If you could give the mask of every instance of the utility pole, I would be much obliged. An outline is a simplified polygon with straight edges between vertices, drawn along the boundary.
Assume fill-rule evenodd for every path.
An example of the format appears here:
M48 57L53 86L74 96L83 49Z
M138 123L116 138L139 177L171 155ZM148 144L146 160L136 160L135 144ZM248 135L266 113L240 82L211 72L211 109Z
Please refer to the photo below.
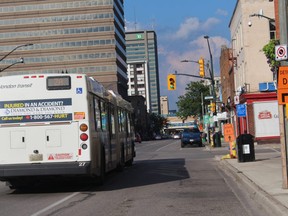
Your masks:
M288 132L288 116L286 116L286 109L288 109L287 104L285 105L279 105L279 113L280 131L281 149L282 171L282 176L283 180L282 182L282 186L284 189L288 189L288 182L287 161L287 144L288 136L287 138ZM278 2L279 20L280 40L280 44L287 44L287 37L288 33L287 22L288 16L287 12L288 0L281 0ZM280 66L288 66L288 62L286 61L282 61Z

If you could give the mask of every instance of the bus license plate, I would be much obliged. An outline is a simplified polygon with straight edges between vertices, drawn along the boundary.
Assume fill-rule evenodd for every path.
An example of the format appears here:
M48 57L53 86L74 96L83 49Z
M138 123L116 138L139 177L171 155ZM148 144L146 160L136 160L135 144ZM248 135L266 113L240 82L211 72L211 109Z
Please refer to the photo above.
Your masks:
M43 161L43 154L32 154L29 156L29 160L32 161Z

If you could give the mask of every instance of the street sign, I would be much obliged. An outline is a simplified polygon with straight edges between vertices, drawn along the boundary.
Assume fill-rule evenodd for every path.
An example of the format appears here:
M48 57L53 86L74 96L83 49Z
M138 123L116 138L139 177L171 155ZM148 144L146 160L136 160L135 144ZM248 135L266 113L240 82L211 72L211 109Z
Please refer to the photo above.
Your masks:
M205 96L204 99L207 100L212 100L213 98L213 96Z
M246 117L246 104L239 104L236 106L237 116L240 117Z
M278 89L288 89L288 66L281 66L279 67L278 80Z
M280 68L279 66L278 77L278 82L277 93L278 103L279 105L283 105L288 103L288 66L281 66Z
M288 104L288 89L279 89L277 90L278 104L280 105L284 105Z
M224 141L227 142L231 142L235 140L234 129L232 124L224 124Z
M203 118L204 124L208 124L210 121L210 116L206 115L205 114Z
M276 61L287 60L287 44L285 44L281 45L275 46L275 59Z

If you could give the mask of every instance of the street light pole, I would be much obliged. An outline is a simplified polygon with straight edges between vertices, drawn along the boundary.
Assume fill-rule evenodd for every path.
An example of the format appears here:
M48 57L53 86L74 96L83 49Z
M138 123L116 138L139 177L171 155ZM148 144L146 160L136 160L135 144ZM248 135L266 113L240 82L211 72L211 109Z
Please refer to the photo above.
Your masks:
M216 107L216 98L215 83L214 76L213 63L213 59L211 50L209 40L209 36L205 35L207 36L204 36L204 37L207 41L210 57L210 70L211 68L210 72L211 80L213 95L213 102L215 105ZM215 107L215 113L217 116L217 110Z
M9 68L15 65L20 63L24 63L24 60L21 56L20 60L9 65L4 68L2 68L0 69L0 73Z
M275 19L265 16L261 14L252 14L250 15L249 16L249 17L253 17L257 16L259 18L260 17L268 19L270 22L275 22Z
M29 44L25 44L17 46L5 55L0 59L0 63L2 61L15 51L20 48L34 45L31 43L27 43ZM21 57L19 61L13 63L3 68L0 68L0 73L9 68L15 65L20 63L24 63L24 59Z
M26 44L20 45L11 50L10 52L3 56L0 60L0 63L2 61L11 54L18 49L22 47L32 46L34 44L31 43Z
M186 60L181 60L181 62L193 62L199 64L199 61L189 60L188 60L184 59Z

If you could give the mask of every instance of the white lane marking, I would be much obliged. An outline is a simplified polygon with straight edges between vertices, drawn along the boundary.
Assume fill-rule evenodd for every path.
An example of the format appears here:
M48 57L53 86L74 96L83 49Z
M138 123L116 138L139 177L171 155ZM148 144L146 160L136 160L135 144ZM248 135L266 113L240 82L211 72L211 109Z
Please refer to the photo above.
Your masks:
M162 149L167 147L171 145L173 145L178 141L175 141L171 143L160 148L156 150L156 152L161 150Z
M64 202L79 194L80 194L80 192L76 192L72 194L54 203L39 211L31 215L32 216L36 216L40 215L45 212Z

